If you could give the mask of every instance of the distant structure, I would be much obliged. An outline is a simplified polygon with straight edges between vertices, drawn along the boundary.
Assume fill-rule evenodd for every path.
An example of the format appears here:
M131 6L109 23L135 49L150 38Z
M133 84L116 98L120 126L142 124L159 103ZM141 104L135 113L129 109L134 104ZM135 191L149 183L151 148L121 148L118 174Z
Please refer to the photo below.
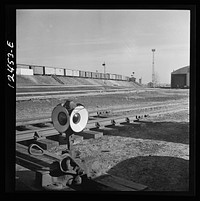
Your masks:
M147 82L147 87L152 88L153 88L153 84L154 83L150 82L148 84Z
M154 55L155 49L152 49L153 56L152 63L152 87L155 87L155 75L154 62Z
M177 70L172 72L171 75L171 88L189 88L190 86L190 68L189 66L185 66L185 67L180 68Z
M136 82L136 78L134 76L135 72L132 72L131 77L130 76L129 81Z
M139 84L142 84L142 78L139 79Z
M135 77L131 77L130 79L129 77L129 81L136 82L136 78Z

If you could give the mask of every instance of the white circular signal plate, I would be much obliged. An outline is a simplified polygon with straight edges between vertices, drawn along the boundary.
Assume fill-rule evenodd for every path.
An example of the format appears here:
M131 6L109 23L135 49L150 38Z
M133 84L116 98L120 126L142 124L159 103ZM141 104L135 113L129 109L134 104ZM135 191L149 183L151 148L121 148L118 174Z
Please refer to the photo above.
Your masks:
M86 127L88 120L88 111L83 107L85 106L80 105L76 107L75 108L72 112L70 116L70 125L71 129L75 132L80 132Z

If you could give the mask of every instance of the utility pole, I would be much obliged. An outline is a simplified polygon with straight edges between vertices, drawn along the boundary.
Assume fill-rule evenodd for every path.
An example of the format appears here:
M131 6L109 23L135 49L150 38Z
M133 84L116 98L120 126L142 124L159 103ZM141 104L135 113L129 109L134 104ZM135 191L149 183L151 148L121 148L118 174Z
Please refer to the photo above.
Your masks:
M155 75L154 62L154 55L155 49L152 49L153 56L152 67L152 84L154 88L155 86Z
M106 74L106 66L105 62L101 65L104 66L104 83L105 85L105 80L106 76L105 78Z

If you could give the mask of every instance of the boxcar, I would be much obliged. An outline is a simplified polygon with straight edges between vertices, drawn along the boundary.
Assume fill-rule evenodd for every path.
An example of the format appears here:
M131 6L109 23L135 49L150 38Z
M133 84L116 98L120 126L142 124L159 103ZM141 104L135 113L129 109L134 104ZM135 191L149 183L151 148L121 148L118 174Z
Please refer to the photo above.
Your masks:
M100 79L100 73L97 72L96 74L96 78L99 79Z
M55 71L56 75L59 75L64 76L64 69L60 68L56 68Z
M122 76L117 74L116 75L116 80L121 80L122 78Z
M100 73L100 79L104 79L105 78L104 73Z
M116 74L114 74L114 80L117 80L118 79L118 75Z
M102 79L103 79L103 75L102 74L104 73L99 73L99 78Z
M125 82L126 79L124 75L122 75L122 80L124 80Z
M73 70L72 73L73 71L73 76L78 77L79 77L79 70Z
M68 76L73 76L73 74L72 70L68 69L65 69L65 75Z
M96 72L91 72L92 74L92 78L96 78L96 79L100 78L100 74Z
M55 75L55 68L47 67L45 67L45 75Z
M106 74L104 74L105 79L110 79L110 74L108 73Z
M91 76L92 78L96 78L96 73L95 72L91 72Z
M79 71L79 77L86 77L86 72L84 71Z
M88 71L85 72L87 78L91 78L92 77L92 73Z
M33 69L17 68L16 70L16 74L21 75L33 75Z
M32 70L33 68L33 74L36 75L44 75L45 74L44 71L44 67L42 66L30 66Z
M122 75L118 75L118 80L122 80Z
M114 74L110 74L110 79L113 80L115 79L115 75Z

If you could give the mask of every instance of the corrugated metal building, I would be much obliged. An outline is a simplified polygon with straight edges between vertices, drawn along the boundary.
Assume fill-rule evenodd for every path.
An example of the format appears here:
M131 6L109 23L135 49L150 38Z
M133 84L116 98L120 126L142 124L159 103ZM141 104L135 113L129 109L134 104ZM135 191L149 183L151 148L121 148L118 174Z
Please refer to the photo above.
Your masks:
M188 88L190 85L190 67L188 66L184 66L186 67L183 67L177 70L172 72L171 75L171 88Z

